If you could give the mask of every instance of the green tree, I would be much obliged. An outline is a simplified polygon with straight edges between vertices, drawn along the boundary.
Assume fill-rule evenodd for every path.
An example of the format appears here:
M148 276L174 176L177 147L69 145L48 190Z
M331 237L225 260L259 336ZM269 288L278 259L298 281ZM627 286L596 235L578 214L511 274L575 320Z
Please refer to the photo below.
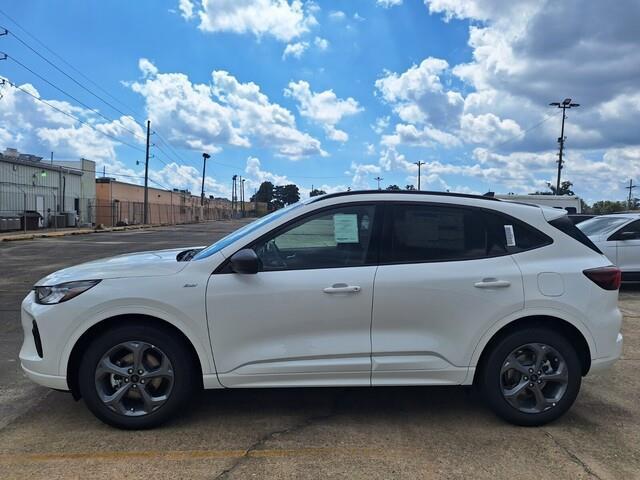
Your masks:
M550 191L537 191L532 194L539 195L566 195L571 196L575 195L574 191L572 190L573 184L571 181L563 181L560 186L560 188L556 193L556 187L549 182L546 183Z
M627 210L627 201L613 201L605 200L596 202L591 206L591 213L599 215L600 214L606 214L619 212Z
M300 200L300 196L298 187L294 184L286 184L288 185L274 187L273 198L272 203L273 207L277 209L282 207L288 205L298 202Z
M416 189L414 185L406 185L405 188L405 190L411 191L415 191Z
M273 199L274 190L274 186L272 182L266 181L262 182L258 190L250 199L251 202L261 202L269 204Z
M310 197L321 196L319 195L324 195L327 193L323 190L317 189L312 189L310 193Z
M393 191L399 191L401 190L399 186L394 184L393 185L389 185L387 188L386 186L386 190Z

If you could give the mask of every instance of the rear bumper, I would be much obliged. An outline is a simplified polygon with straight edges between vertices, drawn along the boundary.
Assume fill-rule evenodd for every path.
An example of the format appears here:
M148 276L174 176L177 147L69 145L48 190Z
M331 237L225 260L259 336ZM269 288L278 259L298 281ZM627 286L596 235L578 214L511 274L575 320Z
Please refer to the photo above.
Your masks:
M604 372L611 368L616 361L621 357L623 345L623 335L620 333L618 333L615 345L615 349L612 355L602 358L592 359L591 366L589 373L592 374L596 374Z

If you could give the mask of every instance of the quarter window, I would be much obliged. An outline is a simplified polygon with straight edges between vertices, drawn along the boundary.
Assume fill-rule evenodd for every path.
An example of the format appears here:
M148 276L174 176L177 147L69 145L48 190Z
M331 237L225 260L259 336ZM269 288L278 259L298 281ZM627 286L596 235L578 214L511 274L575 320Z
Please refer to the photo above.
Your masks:
M258 243L254 248L263 265L263 271L327 268L361 266L371 262L373 253L372 242L375 213L375 205L355 205L331 209L306 218L290 226L285 230Z

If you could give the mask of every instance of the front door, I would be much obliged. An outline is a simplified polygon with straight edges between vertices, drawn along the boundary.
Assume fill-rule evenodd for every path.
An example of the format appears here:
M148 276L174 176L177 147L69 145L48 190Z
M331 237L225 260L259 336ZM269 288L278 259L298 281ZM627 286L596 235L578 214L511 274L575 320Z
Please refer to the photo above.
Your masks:
M623 271L623 281L640 281L640 220L636 220L624 226L612 236L615 240L617 252L617 266Z
M515 232L515 242L525 241L519 226L508 219L506 231L502 216L468 207L432 205L424 203L387 206L379 268L376 274L372 327L372 385L419 384L460 384L465 380L473 350L481 336L499 319L523 308L524 298L521 272L509 253L505 240L505 231Z
M264 267L258 274L238 274L224 270L211 276L207 290L207 313L214 356L219 379L225 387L276 386L370 385L371 345L370 341L371 311L377 251L373 232L376 220L376 206L358 204L326 209L278 229L249 246L255 250Z

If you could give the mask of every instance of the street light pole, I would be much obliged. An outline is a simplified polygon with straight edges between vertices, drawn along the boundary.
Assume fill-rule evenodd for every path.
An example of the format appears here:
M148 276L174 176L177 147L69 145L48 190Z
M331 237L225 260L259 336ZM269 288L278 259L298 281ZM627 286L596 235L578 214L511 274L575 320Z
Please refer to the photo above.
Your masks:
M373 179L377 181L377 189L379 190L381 189L380 184L380 183L383 179L382 177L378 176Z
M414 162L414 164L418 166L418 171L417 186L417 190L420 191L421 189L421 166L425 164L427 162L419 161L418 162Z
M561 171L563 167L563 154L565 138L564 134L564 130L566 115L566 110L575 107L579 107L580 104L571 102L571 98L566 98L561 102L553 102L548 105L553 106L562 109L562 114L561 135L558 139L559 147L557 176L556 191L556 195L558 195L560 191L561 179Z
M206 162L209 157L210 159L210 155L208 153L204 153L202 154L203 158L203 172L202 179L201 200L201 206L205 205L204 204L204 195L205 197L204 188L205 180Z

